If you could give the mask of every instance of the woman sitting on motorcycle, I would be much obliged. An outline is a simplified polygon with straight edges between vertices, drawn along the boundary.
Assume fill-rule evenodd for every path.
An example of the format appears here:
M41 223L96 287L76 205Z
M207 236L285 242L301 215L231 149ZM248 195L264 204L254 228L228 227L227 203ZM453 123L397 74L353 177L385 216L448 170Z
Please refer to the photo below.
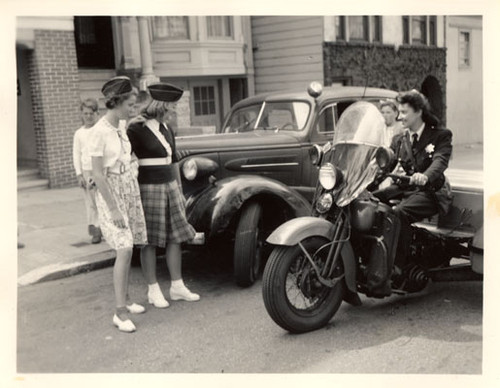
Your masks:
M411 224L432 216L439 212L446 213L451 203L451 190L448 182L443 173L446 169L452 153L452 134L450 130L437 128L438 120L430 113L430 106L425 96L417 91L413 90L402 94L398 98L401 121L406 130L392 139L391 148L396 156L392 168L398 163L410 178L408 185L398 181L386 188L372 193L384 202L394 199L398 199L402 201L395 206L395 210L401 221L401 229L396 253L395 266L396 274L400 274L404 270L407 260L411 237ZM390 284L391 280L387 279L386 289Z

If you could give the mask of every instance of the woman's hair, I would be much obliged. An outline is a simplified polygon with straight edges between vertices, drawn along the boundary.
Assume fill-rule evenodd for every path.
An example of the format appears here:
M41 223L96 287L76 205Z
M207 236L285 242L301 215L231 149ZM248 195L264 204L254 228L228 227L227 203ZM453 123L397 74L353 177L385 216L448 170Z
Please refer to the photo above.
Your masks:
M88 98L83 101L82 101L80 106L80 110L83 111L84 108L88 108L92 110L93 112L97 112L98 110L98 103L96 99L92 98Z
M137 95L138 93L136 88L133 88L132 91L122 94L112 96L105 100L105 105L107 109L113 109L117 107L117 106L121 104L133 95Z
M171 103L169 102L161 101L150 99L149 103L147 103L142 107L141 111L141 115L148 119L155 119L162 120L168 110Z
M395 102L391 100L384 100L380 101L380 110L385 107L389 107L396 113L398 113L398 109Z
M422 111L422 120L426 123L434 126L438 124L439 120L431 111L431 107L426 97L421 93L414 89L407 92L400 93L396 100L401 104L407 104L412 107L414 111Z

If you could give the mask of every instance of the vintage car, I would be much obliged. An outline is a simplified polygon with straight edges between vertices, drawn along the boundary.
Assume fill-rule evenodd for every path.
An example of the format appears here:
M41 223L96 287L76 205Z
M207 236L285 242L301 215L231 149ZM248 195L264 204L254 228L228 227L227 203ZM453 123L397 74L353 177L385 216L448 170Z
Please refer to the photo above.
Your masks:
M261 94L243 100L234 105L217 134L177 137L176 141L188 219L198 232L204 232L207 252L217 255L223 245L232 251L235 281L241 286L250 286L256 279L268 252L265 243L266 238L278 225L291 218L310 214L310 201L314 193L318 173L309 156L312 144L321 145L332 139L337 120L346 107L358 100L366 100L377 104L382 99L395 98L397 93L389 90L359 87L323 87L314 81L307 90Z

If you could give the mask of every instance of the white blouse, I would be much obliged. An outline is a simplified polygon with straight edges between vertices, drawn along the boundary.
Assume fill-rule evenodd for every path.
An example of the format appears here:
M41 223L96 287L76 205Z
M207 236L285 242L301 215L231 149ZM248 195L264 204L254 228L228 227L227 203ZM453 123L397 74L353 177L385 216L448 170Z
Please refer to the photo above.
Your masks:
M114 167L118 163L129 167L131 159L131 145L126 133L126 120L120 120L118 128L114 127L104 116L94 125L89 141L89 152L90 156L99 157L103 157L103 168Z

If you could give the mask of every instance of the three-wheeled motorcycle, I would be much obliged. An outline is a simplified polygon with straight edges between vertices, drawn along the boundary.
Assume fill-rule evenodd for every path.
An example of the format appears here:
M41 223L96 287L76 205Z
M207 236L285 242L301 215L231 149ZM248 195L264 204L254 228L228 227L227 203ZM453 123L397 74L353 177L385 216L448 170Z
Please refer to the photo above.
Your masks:
M293 219L279 226L266 240L274 247L263 273L263 297L266 309L273 320L284 329L296 333L306 332L320 328L329 322L344 301L353 305L361 305L360 293L374 297L384 297L372 292L370 284L374 277L389 276L393 271L391 266L394 260L399 232L399 221L393 209L396 203L383 203L368 190L369 186L385 171L394 153L383 146L384 121L377 107L369 102L362 101L353 104L345 110L338 123L333 141L323 146L313 146L310 154L313 162L319 169L319 176L314 197L312 215ZM410 264L404 272L392 280L392 293L402 294L418 292L424 289L429 281L482 280L483 264L482 189L453 186L454 202L448 214L412 225L412 241L408 260ZM393 179L405 179L405 177L392 175Z

